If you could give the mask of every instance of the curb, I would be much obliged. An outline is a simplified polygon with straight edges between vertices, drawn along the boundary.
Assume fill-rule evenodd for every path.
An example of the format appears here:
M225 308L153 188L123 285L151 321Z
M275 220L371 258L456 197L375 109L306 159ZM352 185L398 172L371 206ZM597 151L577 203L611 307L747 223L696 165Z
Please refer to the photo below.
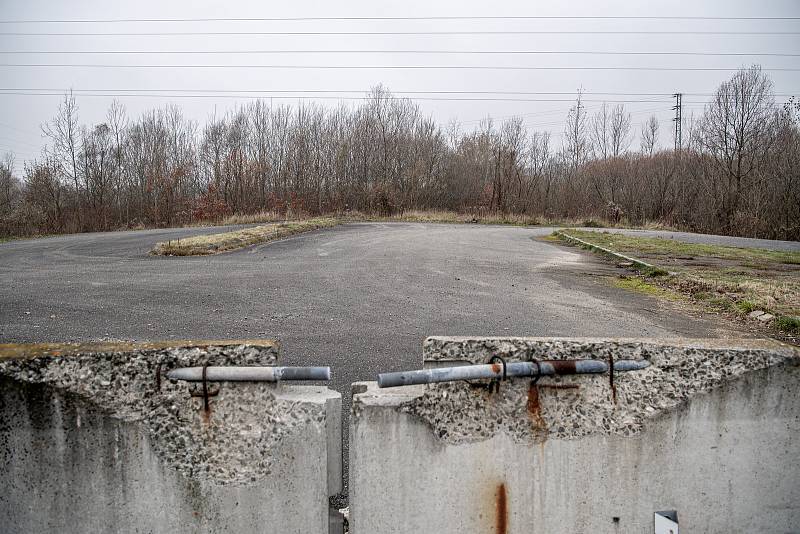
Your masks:
M656 266L632 257L626 256L608 249L583 240L565 233L562 231L556 231L556 235L570 242L581 246L593 251L599 252L619 260L631 263L639 270L647 270L660 269Z

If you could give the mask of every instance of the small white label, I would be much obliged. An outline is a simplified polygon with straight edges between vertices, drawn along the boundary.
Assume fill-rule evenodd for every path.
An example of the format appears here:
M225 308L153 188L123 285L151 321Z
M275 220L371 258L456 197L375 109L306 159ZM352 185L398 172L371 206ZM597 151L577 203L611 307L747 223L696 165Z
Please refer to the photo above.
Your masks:
M667 517L661 513L657 512L654 515L654 534L679 534L678 523Z

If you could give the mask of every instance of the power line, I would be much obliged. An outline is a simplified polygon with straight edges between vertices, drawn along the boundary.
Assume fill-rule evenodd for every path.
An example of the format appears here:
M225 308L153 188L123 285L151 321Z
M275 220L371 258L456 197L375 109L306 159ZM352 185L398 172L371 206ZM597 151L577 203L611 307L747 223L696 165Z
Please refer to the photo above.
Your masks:
M109 92L118 91L126 92L130 91L153 92L186 92L209 93L354 93L363 94L367 92L362 89L358 90L339 90L333 89L305 90L301 89L277 90L249 89L245 90L225 89L191 89L187 88L177 89L169 89L165 88L157 89L133 89L129 88L123 89L97 88L89 89L67 88L4 88L0 90L17 91L99 91ZM548 92L542 91L482 91L460 90L452 91L436 90L424 91L420 90L408 91L398 91L392 90L391 94L473 94L548 95L576 95L575 91ZM670 96L674 93L658 93L650 92L646 93L618 92L596 92L584 91L583 94L594 95L627 96ZM710 96L714 93L683 93L686 94L704 96Z
M543 113L538 112L517 114L505 116L495 117L487 116L483 118L457 122L462 125L482 122L486 120L504 120L518 118L522 118L544 114L553 114L564 113L567 109L562 108L560 109L550 110ZM632 111L630 115L638 115L646 113L651 113L669 111L669 108L659 107ZM527 123L526 127L543 127L564 124L564 120L560 120L543 123ZM596 111L602 108L599 104L592 106L582 106L583 111Z
M223 93L350 93L363 94L367 92L362 89L356 90L321 89L310 90L300 89L277 90L253 89L240 90L236 89L210 89L188 88L177 89L163 88L156 89L136 88L126 88L122 89L104 88L81 89L75 88L0 88L0 90L15 91L74 91L129 92L133 91L144 92L162 92ZM490 90L486 91L472 90L457 90L453 91L441 90L392 90L391 94L479 94L512 95L576 95L576 91L504 91ZM673 97L675 93L639 92L609 92L583 91L582 94L589 95L624 96L656 96ZM682 95L699 96L712 96L716 93L683 92ZM774 96L793 96L800 93L799 90L792 93L774 93Z
M370 96L297 96L289 95L263 96L243 94L194 94L113 92L104 93L92 91L76 91L74 96L101 97L147 97L170 98L251 98L291 100L316 100L320 99L335 100L372 100ZM410 97L409 100L422 101L488 101L511 102L574 102L575 98L528 98L474 97ZM50 91L45 92L27 91L12 91L0 88L0 94L9 95L52 96L62 96L64 92ZM639 103L658 102L658 100L646 99L583 99L587 102L632 103Z
M33 143L14 138L4 136L0 136L0 141L8 143L14 143L22 145L27 145L28 147L37 148L41 145L39 144Z
M5 151L14 153L14 155L20 155L30 157L35 157L35 155L33 155L27 152L21 152L17 150L10 147L0 145L0 151Z
M641 66L623 66L605 67L595 66L573 67L529 66L467 65L299 65L247 64L243 65L217 64L91 64L28 63L0 63L0 67L41 67L52 68L56 67L81 68L165 68L173 69L180 68L202 68L225 69L237 68L282 69L300 70L307 69L342 70L365 70L376 69L399 70L501 70L524 71L568 71L572 70L585 71L613 71L617 70L640 71L720 71L727 72L737 70L741 67L663 67ZM800 68L785 68L781 67L769 68L762 67L762 71L800 71Z
M216 17L194 18L129 18L107 19L38 19L0 20L0 24L59 23L67 24L74 23L138 23L167 22L281 22L304 21L416 21L439 20L713 20L736 21L771 20L800 20L800 17L768 16L588 16L558 16L536 15L534 16L399 16L395 17L383 16L376 17L362 16L302 17L242 17L222 18Z
M642 56L714 56L727 57L758 56L781 57L800 57L800 54L792 53L757 52L698 52L694 51L682 52L673 52L655 51L651 52L637 51L593 51L521 50L402 50L376 50L372 49L350 50L299 50L295 49L277 50L270 50L140 50L100 50L96 51L86 50L78 50L0 51L0 54L23 54L90 55L223 55L262 54L436 54L459 55L469 54L482 55L619 55Z
M88 97L135 98L188 98L201 99L206 98L280 100L335 100L368 101L373 97L365 96L347 96L343 95L331 96L271 95L247 94L199 94L116 92L101 92L85 90L73 92L75 96ZM511 98L489 97L415 97L401 97L412 101L489 102L562 102L571 103L575 102L575 98ZM4 89L0 89L0 95L29 96L63 96L64 91L16 91ZM666 101L647 99L582 99L583 102L604 103L612 104L619 103L649 103ZM706 104L706 102L688 101L685 104Z
M197 36L228 35L250 36L273 35L319 36L324 35L355 36L353 35L374 36L397 35L557 35L717 35L770 35L779 36L800 35L800 32L782 31L660 31L579 30L569 31L558 30L488 31L470 31L465 31L288 31L215 31L171 32L19 32L0 32L0 36L111 36L115 37L126 36Z
M30 135L32 135L41 136L41 132L33 132L32 130L22 129L11 125L6 123L0 123L0 127L4 127L13 130Z

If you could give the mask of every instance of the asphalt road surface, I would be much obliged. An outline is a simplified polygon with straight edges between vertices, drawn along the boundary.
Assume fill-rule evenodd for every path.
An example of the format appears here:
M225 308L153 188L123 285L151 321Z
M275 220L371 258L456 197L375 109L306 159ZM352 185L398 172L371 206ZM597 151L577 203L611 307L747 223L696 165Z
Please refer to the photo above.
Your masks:
M378 371L418 367L423 337L433 335L665 336L712 336L716 329L712 324L659 308L651 299L607 286L595 277L615 269L588 254L537 240L550 229L501 226L398 223L358 223L309 233L235 252L207 257L151 257L146 252L158 241L217 231L221 229L179 229L87 234L0 243L0 341L9 342L76 341L107 339L277 338L283 342L285 361L333 365L338 384L373 378Z
M276 338L282 342L285 365L331 365L334 377L332 386L343 393L347 415L350 382L375 379L378 372L421 367L421 343L427 335L578 336L668 336L713 337L724 335L713 319L693 317L642 295L608 286L598 275L616 274L616 268L585 252L537 240L551 229L497 226L401 223L355 223L305 234L235 252L208 257L155 257L147 255L154 242L221 230L199 228L84 234L0 243L0 342L257 338Z

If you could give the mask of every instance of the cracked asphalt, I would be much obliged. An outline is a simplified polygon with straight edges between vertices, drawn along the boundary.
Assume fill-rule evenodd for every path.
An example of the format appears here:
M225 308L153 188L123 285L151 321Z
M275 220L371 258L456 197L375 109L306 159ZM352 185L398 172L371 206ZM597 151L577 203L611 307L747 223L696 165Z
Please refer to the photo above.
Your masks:
M540 240L553 229L500 226L405 223L354 223L304 234L239 251L206 257L152 257L147 252L158 241L223 230L219 227L84 234L0 243L0 342L257 338L275 338L282 342L282 362L291 365L331 365L333 374L332 386L344 394L345 414L349 413L349 384L358 380L374 380L378 372L420 368L422 339L431 335L654 337L717 337L725 334L714 318L693 316L662 304L649 297L609 286L600 277L622 271L586 253Z

